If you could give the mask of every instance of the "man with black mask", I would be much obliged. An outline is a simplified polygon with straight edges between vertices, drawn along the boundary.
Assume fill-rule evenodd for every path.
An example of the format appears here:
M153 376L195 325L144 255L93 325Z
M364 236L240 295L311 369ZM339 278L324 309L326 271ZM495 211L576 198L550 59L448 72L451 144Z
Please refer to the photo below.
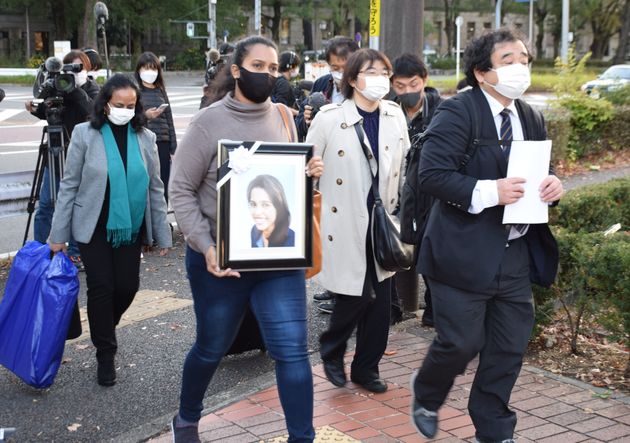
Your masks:
M421 133L425 131L429 124L437 106L443 101L436 89L427 86L428 76L428 71L423 61L416 55L407 52L393 61L392 91L396 94L394 99L402 108L408 124L409 137L412 143L417 143ZM398 299L415 299L418 289L418 278L415 268L408 271L397 273L395 277L395 287L398 297L392 297L392 323L403 319L402 310ZM425 308L422 318L422 325L431 327L434 325L430 290L425 278ZM429 195L424 194L417 197L430 207L433 200Z

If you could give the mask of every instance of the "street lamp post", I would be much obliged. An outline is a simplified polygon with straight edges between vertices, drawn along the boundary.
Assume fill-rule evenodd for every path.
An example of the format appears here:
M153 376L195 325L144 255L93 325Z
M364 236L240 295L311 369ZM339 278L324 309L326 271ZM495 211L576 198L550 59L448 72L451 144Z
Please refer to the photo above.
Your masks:
M562 5L562 20L561 43L561 60L566 64L568 57L569 29L569 0L563 0Z
M460 67L460 59L461 37L461 27L463 24L463 18L458 15L455 21L456 27L456 61L456 84L459 83Z
M217 48L216 29L216 6L217 0L209 0L208 4L209 10L209 20L207 25L208 35L207 48Z

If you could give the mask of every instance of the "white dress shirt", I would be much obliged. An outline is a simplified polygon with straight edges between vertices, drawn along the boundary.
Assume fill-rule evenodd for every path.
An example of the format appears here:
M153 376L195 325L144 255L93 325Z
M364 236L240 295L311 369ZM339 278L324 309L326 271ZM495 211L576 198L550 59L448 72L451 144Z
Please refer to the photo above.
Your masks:
M467 212L474 214L480 214L484 209L498 205L499 199L496 180L478 180L472 193L471 204ZM502 116L499 114L505 109L509 110L510 119L512 127L513 140L524 140L523 128L514 102L513 101L506 107L485 91L481 89L490 107L493 117L497 133L497 141L500 140L500 130L502 122ZM522 236L515 228L511 228L509 236L509 241Z

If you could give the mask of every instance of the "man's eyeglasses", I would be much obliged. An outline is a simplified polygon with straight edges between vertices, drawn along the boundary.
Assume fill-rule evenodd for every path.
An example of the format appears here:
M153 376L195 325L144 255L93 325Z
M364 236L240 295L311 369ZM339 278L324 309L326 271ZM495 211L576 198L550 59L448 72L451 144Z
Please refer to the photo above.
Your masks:
M366 76L383 76L389 78L391 78L392 74L393 73L388 70L379 71L373 68L372 68L367 69L362 71L359 71L360 74L364 74Z

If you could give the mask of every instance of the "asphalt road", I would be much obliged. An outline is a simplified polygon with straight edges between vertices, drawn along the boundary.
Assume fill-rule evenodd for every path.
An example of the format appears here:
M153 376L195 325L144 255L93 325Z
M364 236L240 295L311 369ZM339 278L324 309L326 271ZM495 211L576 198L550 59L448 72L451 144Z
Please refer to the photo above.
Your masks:
M95 351L89 339L70 342L66 347L62 365L52 387L45 390L30 388L4 368L0 367L0 427L16 427L18 432L7 440L13 442L99 442L103 441L132 442L141 441L165 429L177 408L183 361L194 339L195 321L191 306L173 311L118 329L119 352L117 356L117 384L109 389L97 386ZM273 361L265 354L258 351L224 358L206 394L205 407L211 409L244 396L248 393L275 384ZM142 266L141 289L167 290L175 292L178 298L191 299L183 262L184 247L181 236L176 233L176 246L165 259L153 254L146 254ZM328 315L320 313L311 303L312 295L321 290L309 282L308 288L309 312L309 345L313 365L319 359L317 338L327 325ZM81 273L80 305L85 306L85 274ZM0 272L0 291L4 292L6 273Z

